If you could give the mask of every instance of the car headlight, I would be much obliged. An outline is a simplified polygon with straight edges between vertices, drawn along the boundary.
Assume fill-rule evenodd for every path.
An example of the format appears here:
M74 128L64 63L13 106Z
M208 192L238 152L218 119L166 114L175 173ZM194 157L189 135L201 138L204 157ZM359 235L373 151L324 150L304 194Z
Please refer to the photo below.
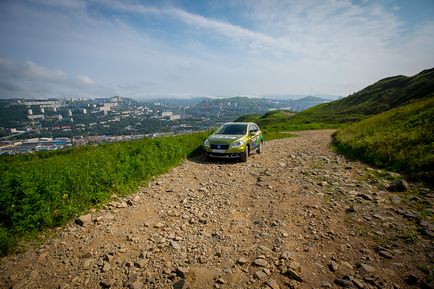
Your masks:
M244 143L243 141L239 140L231 144L232 149L233 148L242 146Z
M210 146L209 141L207 138L204 143L204 146L209 147Z

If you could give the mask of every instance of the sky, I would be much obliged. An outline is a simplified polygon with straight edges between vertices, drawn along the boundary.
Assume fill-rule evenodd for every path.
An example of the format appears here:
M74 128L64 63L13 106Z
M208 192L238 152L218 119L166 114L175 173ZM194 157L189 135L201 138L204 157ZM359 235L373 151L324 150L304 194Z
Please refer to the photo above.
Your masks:
M79 98L119 96L137 98L214 96L218 97L241 96L263 97L291 95L318 95L347 96L383 78L395 75L413 75L434 65L434 0L356 0L215 0L207 1L141 0L0 0L0 98Z

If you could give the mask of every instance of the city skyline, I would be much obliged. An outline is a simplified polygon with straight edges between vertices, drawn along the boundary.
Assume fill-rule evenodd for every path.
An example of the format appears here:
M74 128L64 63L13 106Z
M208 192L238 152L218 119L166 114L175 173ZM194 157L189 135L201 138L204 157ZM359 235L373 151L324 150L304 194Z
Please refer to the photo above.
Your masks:
M0 48L0 98L31 97L35 98L106 97L117 95L134 98L165 96L170 97L219 96L322 95L345 96L385 77L400 74L409 76L434 66L434 3L430 1L278 1L157 1L104 1L100 0L78 1L25 0L19 1L1 1L0 6L0 34L2 41Z

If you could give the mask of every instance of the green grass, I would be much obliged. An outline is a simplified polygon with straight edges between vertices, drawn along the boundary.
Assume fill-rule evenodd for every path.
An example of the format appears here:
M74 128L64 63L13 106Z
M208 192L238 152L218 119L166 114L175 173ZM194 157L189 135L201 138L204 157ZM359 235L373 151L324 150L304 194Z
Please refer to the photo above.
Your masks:
M277 132L265 130L266 131L263 131L264 140L267 141L271 140L276 139L288 138L295 137L295 136L296 135L285 132Z
M150 180L155 176L165 172L182 161L201 146L208 133L204 132L186 135L117 143L98 146L94 147L90 146L64 151L31 155L0 157L0 254L4 255L11 251L20 239L31 236L45 228L58 226L95 206L108 200L113 193L123 196L133 192L141 185Z
M335 137L337 151L356 158L364 160L375 165L415 175L422 173L428 176L434 176L434 97L408 104L379 114L357 123L345 127L338 130Z

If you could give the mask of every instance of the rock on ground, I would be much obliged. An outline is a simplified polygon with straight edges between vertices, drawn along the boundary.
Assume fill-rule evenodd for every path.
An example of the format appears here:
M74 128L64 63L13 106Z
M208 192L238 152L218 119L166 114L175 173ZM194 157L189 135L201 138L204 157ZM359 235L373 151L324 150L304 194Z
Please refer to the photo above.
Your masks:
M29 246L21 253L0 259L0 288L253 288L336 288L335 286L352 286L367 288L406 288L410 282L423 284L425 276L415 265L429 265L434 249L428 235L421 233L419 229L432 230L432 223L406 207L407 195L385 191L388 182L372 175L377 171L360 163L350 161L329 150L332 130L297 132L298 137L280 140L266 141L261 154L252 153L247 163L232 161L207 161L204 156L193 157L127 198L115 197L102 208L80 218L61 229L53 231L53 236L47 239L44 244Z

